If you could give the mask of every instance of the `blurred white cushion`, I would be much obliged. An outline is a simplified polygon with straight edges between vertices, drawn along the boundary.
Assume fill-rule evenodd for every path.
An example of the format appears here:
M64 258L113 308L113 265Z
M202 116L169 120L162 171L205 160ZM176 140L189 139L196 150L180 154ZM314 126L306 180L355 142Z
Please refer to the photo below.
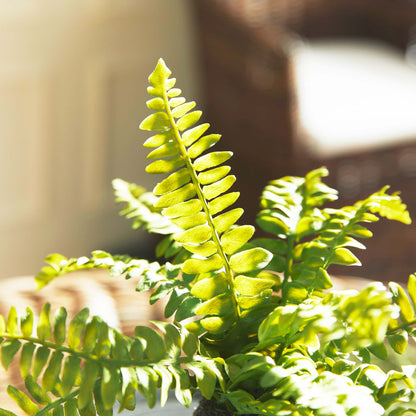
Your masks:
M404 53L390 46L372 41L350 40L319 40L301 44L294 48L294 65L299 111L299 124L310 153L321 156L332 156L359 149L369 149L416 138L416 70L406 62Z

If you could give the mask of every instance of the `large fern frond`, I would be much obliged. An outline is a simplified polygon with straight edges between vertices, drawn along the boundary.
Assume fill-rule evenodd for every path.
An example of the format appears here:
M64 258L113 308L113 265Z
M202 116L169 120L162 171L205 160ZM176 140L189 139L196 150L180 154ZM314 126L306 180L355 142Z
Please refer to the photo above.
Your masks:
M25 413L35 416L54 414L77 414L76 408L83 414L97 414L101 416L112 414L115 403L119 402L119 410L134 410L136 405L135 392L139 392L146 398L149 408L156 404L157 391L160 387L162 405L166 402L169 390L175 388L176 397L185 407L190 405L193 392L197 389L209 399L217 387L221 389L223 380L220 363L200 355L200 345L196 336L169 323L163 322L154 322L159 331L146 327L136 327L134 337L127 337L112 329L98 317L90 317L87 308L81 311L66 325L67 313L64 308L58 309L53 318L50 313L50 305L45 303L35 327L33 312L28 308L24 316L18 318L15 307L11 308L6 319L0 316L1 363L7 369L20 350L19 364L21 375L25 381L25 392L9 385L8 393ZM11 415L5 410L0 409L0 415Z
M154 206L162 210L162 214L182 230L173 235L173 239L192 254L191 258L185 260L182 270L186 274L195 276L195 285L191 293L194 298L200 299L200 304L194 307L193 313L205 316L199 321L201 329L216 332L224 330L242 315L237 285L239 281L244 280L244 274L263 269L271 259L271 254L260 247L241 251L242 246L250 240L255 230L249 225L237 226L236 223L244 211L240 208L229 209L238 200L239 192L229 192L236 178L229 174L231 168L224 164L233 154L223 151L213 152L208 150L220 140L219 134L204 134L210 126L206 123L198 125L202 112L194 110L195 104L180 97L181 89L174 88L175 78L169 78L171 72L160 59L149 79L150 85L147 92L154 97L146 104L154 112L141 123L140 127L145 130L159 132L145 142L144 147L154 148L147 157L153 161L145 168L148 173L169 174L155 188L153 192L159 197ZM222 287L208 299L205 290L197 290L202 287ZM193 323L194 328L198 325Z

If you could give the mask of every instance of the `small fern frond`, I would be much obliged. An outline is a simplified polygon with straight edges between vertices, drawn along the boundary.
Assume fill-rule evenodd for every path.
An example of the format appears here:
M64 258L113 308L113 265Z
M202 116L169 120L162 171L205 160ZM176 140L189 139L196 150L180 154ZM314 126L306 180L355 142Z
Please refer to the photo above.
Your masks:
M287 177L270 183L264 190L261 203L263 208L258 215L257 222L262 229L277 236L281 240L257 240L258 245L268 248L275 255L270 265L274 267L273 271L285 273L282 288L282 293L285 300L289 300L296 303L304 299L315 290L323 290L331 287L332 283L327 271L330 264L347 265L360 265L360 262L350 248L362 249L366 247L356 239L371 237L372 233L363 224L378 221L380 216L410 224L410 217L398 194L386 194L387 187L352 205L338 209L322 208L322 204L336 199L336 192L321 182L321 178L328 174L324 167L308 173L305 178Z
M203 135L210 126L206 124L197 124L202 114L200 111L194 110L195 104L180 97L181 90L174 87L176 80L169 77L172 73L161 59L149 79L148 93L154 97L146 103L148 108L155 111L140 124L141 129L159 132L145 142L144 147L154 148L147 157L153 161L146 168L147 173L170 174L156 186L153 192L158 198L154 205L156 209L162 209L162 214L182 230L173 235L173 239L193 255L185 260L182 269L185 274L196 276L196 282L202 278L215 279L220 275L225 283L224 292L204 302L195 309L192 313L214 316L200 321L203 328L209 331L223 331L227 326L226 322L231 323L241 315L235 283L235 275L240 275L264 268L271 259L271 254L262 248L254 248L243 251L239 251L252 237L255 229L251 226L237 226L236 223L243 213L242 209L236 208L229 210L239 197L239 192L229 192L235 181L235 176L229 175L230 167L223 164L233 155L230 151L206 152L220 140L220 135L214 134ZM194 290L192 295L198 298L198 291Z
M48 265L43 267L39 273L35 277L38 289L42 288L58 277L70 272L91 269L105 269L109 270L111 276L116 276L125 275L126 279L151 275L160 274L161 277L166 276L161 272L162 268L157 262L149 262L143 259L134 259L125 255L112 255L104 251L98 250L92 252L91 257L69 258L57 253L47 256L45 261Z
M165 405L169 390L174 388L177 399L185 406L190 406L193 392L198 388L206 398L210 398L216 388L225 387L220 362L199 355L200 347L198 338L184 329L165 322L154 322L159 331L146 327L136 327L134 337L126 337L110 327L98 317L90 317L87 308L81 311L66 325L67 312L64 308L59 309L52 318L49 304L45 304L35 327L32 310L27 309L26 314L19 318L14 307L11 308L6 320L0 315L1 364L7 369L20 350L19 368L25 383L26 391L9 386L8 393L26 414L39 416L72 409L82 411L91 410L103 416L112 411L117 400L120 404L120 409L134 410L136 405L135 392L140 392L146 399L150 408L156 404L157 390L161 385L161 404Z
M114 179L112 182L116 198L115 203L124 203L124 208L120 211L120 215L124 215L127 219L133 219L132 229L143 228L153 233L164 234L171 234L179 231L178 227L173 224L169 219L161 214L160 210L155 208L154 204L157 199L154 194L150 192L146 192L145 188L139 186L133 183L127 182L121 179Z

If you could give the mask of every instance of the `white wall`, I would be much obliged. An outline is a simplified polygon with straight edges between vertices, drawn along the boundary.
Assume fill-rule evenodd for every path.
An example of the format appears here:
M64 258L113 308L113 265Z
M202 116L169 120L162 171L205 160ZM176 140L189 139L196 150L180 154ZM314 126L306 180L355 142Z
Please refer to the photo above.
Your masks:
M136 245L139 251L147 246L146 234L131 231L129 222L116 215L119 209L113 202L111 179L119 177L152 187L156 180L144 175L145 153L140 147L148 134L138 131L138 125L148 112L145 106L147 77L161 55L173 71L187 98L198 99L196 63L193 55L192 24L186 0L48 0L0 1L0 277L36 273L43 264L43 258L52 251L71 256L85 255L95 248L127 247Z

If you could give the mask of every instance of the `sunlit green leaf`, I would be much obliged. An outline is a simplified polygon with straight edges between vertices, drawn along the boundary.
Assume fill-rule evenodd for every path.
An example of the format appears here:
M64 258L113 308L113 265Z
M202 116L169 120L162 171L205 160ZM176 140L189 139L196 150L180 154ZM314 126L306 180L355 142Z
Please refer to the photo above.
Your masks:
M252 249L246 250L233 255L230 259L230 265L232 269L237 273L243 273L266 267L272 258L272 254L266 250L259 248L254 248Z
M187 216L195 214L201 211L202 207L202 203L197 199L193 199L185 202L180 203L170 207L163 210L164 215L169 218L174 218L183 216Z
M7 392L9 395L26 414L30 415L34 415L39 411L39 407L27 396L21 391L14 387L10 385L7 388Z
M220 140L221 136L222 135L216 134L212 134L201 137L196 143L195 143L190 147L188 149L188 156L191 158L195 158L214 145Z
M198 315L224 315L232 311L233 307L230 295L226 293L218 295L211 299L199 305L195 312Z
M195 107L196 103L193 101L192 101L180 105L176 107L171 111L172 115L176 118L179 118L183 116Z
M201 137L204 133L209 127L210 126L208 123L204 123L192 128L188 130L182 134L182 142L185 146L189 146Z
M225 192L229 190L234 183L236 179L236 177L232 175L229 175L224 178L212 184L204 186L203 191L205 198L209 200L213 199Z
M212 233L211 229L208 225L204 224L205 225L200 225L189 229L181 233L174 236L175 240L180 243L193 244L198 244L203 243L211 238Z
M168 173L183 166L184 164L183 158L179 156L175 156L169 159L157 160L148 165L145 169L147 173L154 174Z
M175 190L179 188L184 185L190 181L190 175L189 171L185 168L173 173L161 182L155 187L153 191L155 195L162 195Z
M193 258L186 260L183 266L183 270L185 273L192 274L204 273L217 270L223 267L224 265L222 258L217 254L216 254L206 259L199 259Z
M226 254L232 254L236 252L240 248L248 241L250 240L253 235L255 230L254 227L247 225L243 226L240 226L233 229L224 234L221 238L221 244Z
M219 152L212 152L200 157L194 161L193 166L196 171L202 171L210 168L210 169L223 163L233 156L232 152L224 151Z
M195 186L191 183L189 183L173 191L165 194L159 197L155 204L155 208L165 208L179 203L184 202L192 198L196 195L196 191Z
M21 345L21 342L17 339L12 339L10 340L5 340L1 345L1 362L3 367L7 370L10 364L19 350Z
M228 282L226 278L224 273L218 273L213 276L203 279L195 283L191 290L191 294L194 296L204 300L207 300L212 298L219 294L224 293L228 288Z
M265 290L270 288L274 286L274 281L268 279L254 278L240 275L235 278L234 283L235 288L241 295L248 296L252 296L257 295Z
M202 112L198 110L197 110L186 114L179 119L176 124L179 131L183 131L189 128L195 124L200 118L202 116Z
M166 113L164 112L156 112L158 113L153 113L145 118L141 123L140 125L140 129L145 130L151 131L155 130L158 131L168 129L170 126L170 121Z
M211 214L212 215L214 215L224 210L236 202L240 194L239 192L232 192L225 194L218 197L209 202L208 207Z

